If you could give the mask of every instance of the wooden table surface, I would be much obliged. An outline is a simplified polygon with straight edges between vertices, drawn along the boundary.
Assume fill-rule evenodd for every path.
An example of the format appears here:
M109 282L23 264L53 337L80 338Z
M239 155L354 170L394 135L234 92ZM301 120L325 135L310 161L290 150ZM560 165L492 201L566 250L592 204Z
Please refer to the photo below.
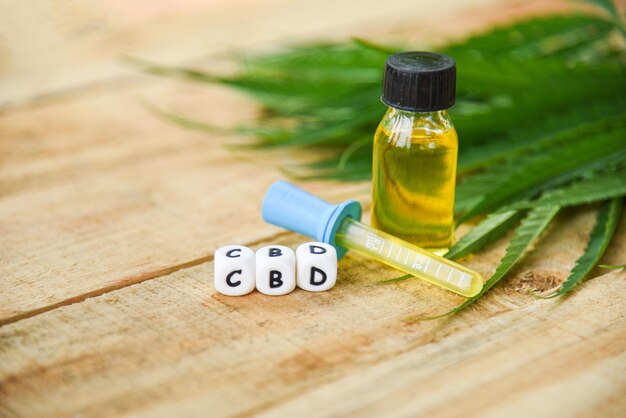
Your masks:
M259 206L266 187L282 176L272 157L228 151L223 145L234 139L189 132L165 123L146 110L145 101L215 123L229 125L254 118L255 105L234 92L215 86L199 86L137 74L119 64L122 40L134 40L129 51L170 63L193 62L210 67L216 54L236 44L242 48L271 48L293 39L358 35L379 39L407 38L425 43L463 34L499 20L535 11L564 8L561 2L482 0L461 7L450 1L364 3L323 1L187 2L175 13L162 1L154 19L120 19L95 38L71 38L65 54L46 72L11 72L0 118L0 417L209 416L347 416L626 417L626 274L621 270L595 270L594 278L565 299L541 300L530 295L531 290L551 288L564 279L583 249L597 208L565 211L514 272L478 303L456 316L444 320L413 322L406 318L444 312L464 299L418 280L379 286L376 281L396 276L398 272L351 254L340 262L338 284L329 292L315 294L297 290L281 298L254 293L237 299L216 294L212 283L213 253L219 246L237 242L255 248L273 242L295 247L306 239L262 223ZM309 182L299 185L335 202L352 196L369 207L368 184ZM463 262L487 277L493 272L508 243L506 238ZM603 263L623 263L626 252L626 223L624 219ZM177 50L168 43L159 50L164 34L191 41ZM76 19L94 19L93 5L85 0ZM32 57L15 54L13 70L27 65ZM228 29L228 41L204 42ZM201 17L212 16L213 29L204 28ZM293 154L277 157L281 163L290 163ZM21 6L13 6L14 15L21 15ZM85 49L93 54L80 60Z

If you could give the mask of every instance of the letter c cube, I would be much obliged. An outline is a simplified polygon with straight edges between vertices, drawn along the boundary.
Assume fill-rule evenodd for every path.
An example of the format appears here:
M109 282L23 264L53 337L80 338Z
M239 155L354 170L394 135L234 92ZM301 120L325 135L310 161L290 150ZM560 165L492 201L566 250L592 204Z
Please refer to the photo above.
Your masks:
M214 281L216 290L221 293L228 296L241 296L250 293L255 287L255 254L250 248L239 245L230 245L221 248L216 251L214 258Z

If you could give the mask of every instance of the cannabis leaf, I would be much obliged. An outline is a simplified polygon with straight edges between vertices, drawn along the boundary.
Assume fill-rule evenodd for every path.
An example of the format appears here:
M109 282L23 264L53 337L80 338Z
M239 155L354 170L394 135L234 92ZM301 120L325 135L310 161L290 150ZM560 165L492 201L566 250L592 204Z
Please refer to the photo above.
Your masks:
M551 205L568 206L594 202L617 196L622 196L626 195L626 169L604 172L591 177L573 183L565 187L552 190L546 193L540 198L534 201L520 202L511 206L511 209L518 209L527 208L545 205Z
M624 149L624 135L626 135L626 129L618 129L595 135L592 141L585 137L570 138L570 142L546 150L523 159L508 163L505 168L496 171L500 180L478 198L460 218L459 222L463 222L481 213L496 209L504 204L509 202L547 181L555 178L560 175L564 175L603 157L612 155ZM460 191L461 193L464 185L461 184Z
M480 293L468 299L458 306L443 314L427 318L416 318L419 319L437 319L457 312L465 308L477 300L501 280L522 257L525 252L547 227L559 210L559 206L542 206L532 209L518 227L506 250L506 252L492 276L485 282Z
M459 258L479 250L489 243L495 241L507 232L514 223L518 221L523 213L522 211L512 210L501 213L491 214L486 219L464 236L456 243L451 247L444 257L451 259Z
M450 111L460 137L459 180L455 201L455 212L460 224L482 215L488 216L449 250L447 257L458 258L479 250L514 227L526 212L526 217L516 229L505 256L481 293L451 311L456 312L472 303L503 278L547 226L560 207L580 205L607 199L618 200L626 194L626 94L626 38L625 19L611 0L587 0L597 11L536 17L491 29L484 33L441 47L439 51L453 56L457 62L457 104ZM237 89L257 101L263 110L258 121L251 126L218 127L165 110L152 108L160 117L184 127L212 133L230 132L254 137L252 145L264 151L288 146L324 151L319 161L283 169L289 174L301 178L319 178L349 181L371 179L372 135L385 110L379 99L385 58L392 53L413 48L409 46L380 46L365 40L356 39L348 42L297 45L272 54L248 57L241 61L241 70L233 75L218 75L192 68L173 68L135 59L128 60L148 73L181 78L200 83L218 83ZM572 273L572 281L578 282L612 238L608 228L592 234L586 251ZM622 209L612 202L606 216L609 222ZM387 283L410 278L404 275Z
M626 268L626 264L621 264L623 265L598 265L598 267L606 269L619 269Z
M618 197L606 202L598 212L595 225L592 231L586 248L583 254L577 261L569 276L558 291L549 297L550 298L566 294L588 274L598 262L606 250L617 228L622 212L622 198Z

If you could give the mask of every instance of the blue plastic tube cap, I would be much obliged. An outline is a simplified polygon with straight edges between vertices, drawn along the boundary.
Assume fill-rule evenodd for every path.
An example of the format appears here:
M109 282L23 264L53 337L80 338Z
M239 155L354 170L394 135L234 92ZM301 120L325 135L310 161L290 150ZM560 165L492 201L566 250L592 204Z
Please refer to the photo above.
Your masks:
M337 255L339 259L347 252L346 248L336 245L335 240L335 235L341 223L348 216L358 221L361 219L362 209L360 203L354 200L347 200L339 204L334 205L308 193L292 184L279 180L272 184L266 193L262 206L262 217L266 222L313 238L317 240L334 246L337 250Z

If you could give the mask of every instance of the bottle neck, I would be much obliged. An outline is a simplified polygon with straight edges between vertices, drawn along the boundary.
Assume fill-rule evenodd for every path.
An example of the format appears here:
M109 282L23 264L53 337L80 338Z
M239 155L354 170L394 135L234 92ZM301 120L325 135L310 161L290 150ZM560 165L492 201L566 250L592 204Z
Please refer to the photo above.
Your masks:
M387 115L391 116L426 119L436 121L451 120L447 109L440 110L427 112L416 112L405 110L400 109L392 107L388 107Z
M389 107L383 119L382 124L385 129L390 132L422 130L427 131L431 131L435 133L442 133L454 128L447 109L427 112L415 112Z

